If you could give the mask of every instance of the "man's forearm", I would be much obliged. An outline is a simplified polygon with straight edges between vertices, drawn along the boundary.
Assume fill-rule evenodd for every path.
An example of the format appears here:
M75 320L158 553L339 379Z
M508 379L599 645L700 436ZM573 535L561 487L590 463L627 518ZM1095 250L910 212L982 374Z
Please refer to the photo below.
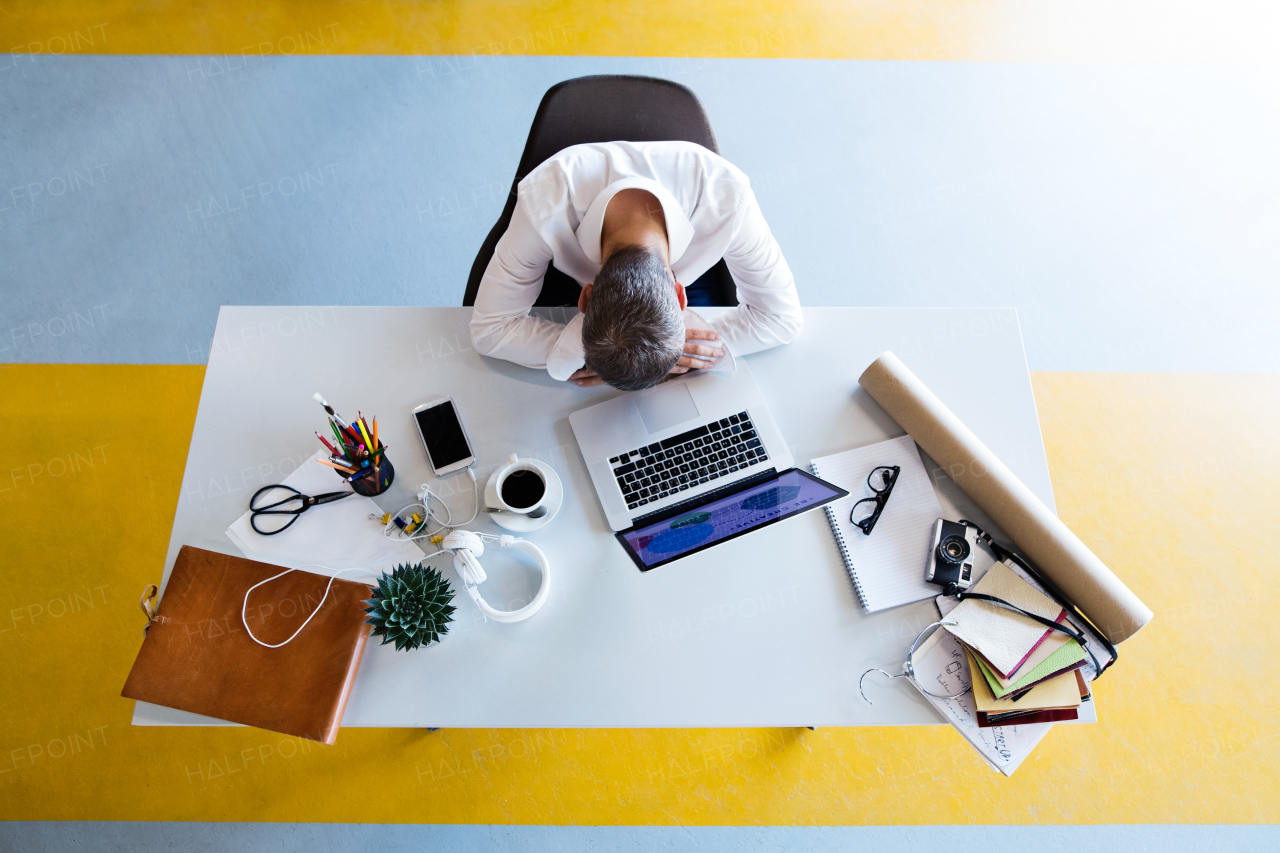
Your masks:
M726 312L709 323L719 333L733 355L747 355L792 342L799 334L803 325L803 315L798 303L779 311L766 311L755 305L744 303L732 311Z
M531 368L546 368L548 356L564 330L564 326L531 316L482 316L478 311L473 316L470 328L473 348L480 354L513 362Z

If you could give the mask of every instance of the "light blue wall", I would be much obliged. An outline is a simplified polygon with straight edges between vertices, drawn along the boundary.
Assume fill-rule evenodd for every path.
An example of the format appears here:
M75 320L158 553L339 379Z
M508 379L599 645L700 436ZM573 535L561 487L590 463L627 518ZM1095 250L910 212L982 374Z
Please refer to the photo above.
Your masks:
M808 305L1014 305L1020 312L1032 370L1278 370L1280 364L1280 133L1280 78L1249 69L965 63L565 58L64 56L44 58L0 83L0 362L203 362L219 304L459 304L473 255L499 212L541 93L561 79L603 71L652 74L686 82L705 100L726 156L747 171Z

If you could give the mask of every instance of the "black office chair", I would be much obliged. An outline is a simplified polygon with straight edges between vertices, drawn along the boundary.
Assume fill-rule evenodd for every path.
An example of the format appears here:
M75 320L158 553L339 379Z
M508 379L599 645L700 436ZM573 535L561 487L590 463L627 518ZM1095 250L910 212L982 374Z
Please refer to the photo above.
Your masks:
M599 75L572 79L557 84L546 92L538 109L504 210L482 245L472 267L462 305L472 307L482 278L499 240L508 228L516 204L518 183L537 166L568 146L590 142L679 140L695 142L719 154L714 132L698 97L688 88L667 80L631 75ZM576 306L581 288L578 282L550 264L536 306ZM708 273L713 279L716 305L737 306L736 288L725 262L721 260Z

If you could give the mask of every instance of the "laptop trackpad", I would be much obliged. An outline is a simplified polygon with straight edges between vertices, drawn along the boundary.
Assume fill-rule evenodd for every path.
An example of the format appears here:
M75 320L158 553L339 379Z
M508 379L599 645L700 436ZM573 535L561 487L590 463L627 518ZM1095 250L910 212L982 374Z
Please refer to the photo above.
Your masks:
M633 398L647 431L651 434L659 432L681 423L698 417L699 413L685 382L660 387L657 391Z

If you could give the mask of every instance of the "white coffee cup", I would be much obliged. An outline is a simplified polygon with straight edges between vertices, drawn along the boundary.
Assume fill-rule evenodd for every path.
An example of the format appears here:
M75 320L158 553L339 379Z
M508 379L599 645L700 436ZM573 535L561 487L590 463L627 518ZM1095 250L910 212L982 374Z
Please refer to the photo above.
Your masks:
M497 472L494 480L496 509L537 519L545 516L548 511L547 500L549 490L544 475L531 460L520 460L516 454L511 454L507 465Z

